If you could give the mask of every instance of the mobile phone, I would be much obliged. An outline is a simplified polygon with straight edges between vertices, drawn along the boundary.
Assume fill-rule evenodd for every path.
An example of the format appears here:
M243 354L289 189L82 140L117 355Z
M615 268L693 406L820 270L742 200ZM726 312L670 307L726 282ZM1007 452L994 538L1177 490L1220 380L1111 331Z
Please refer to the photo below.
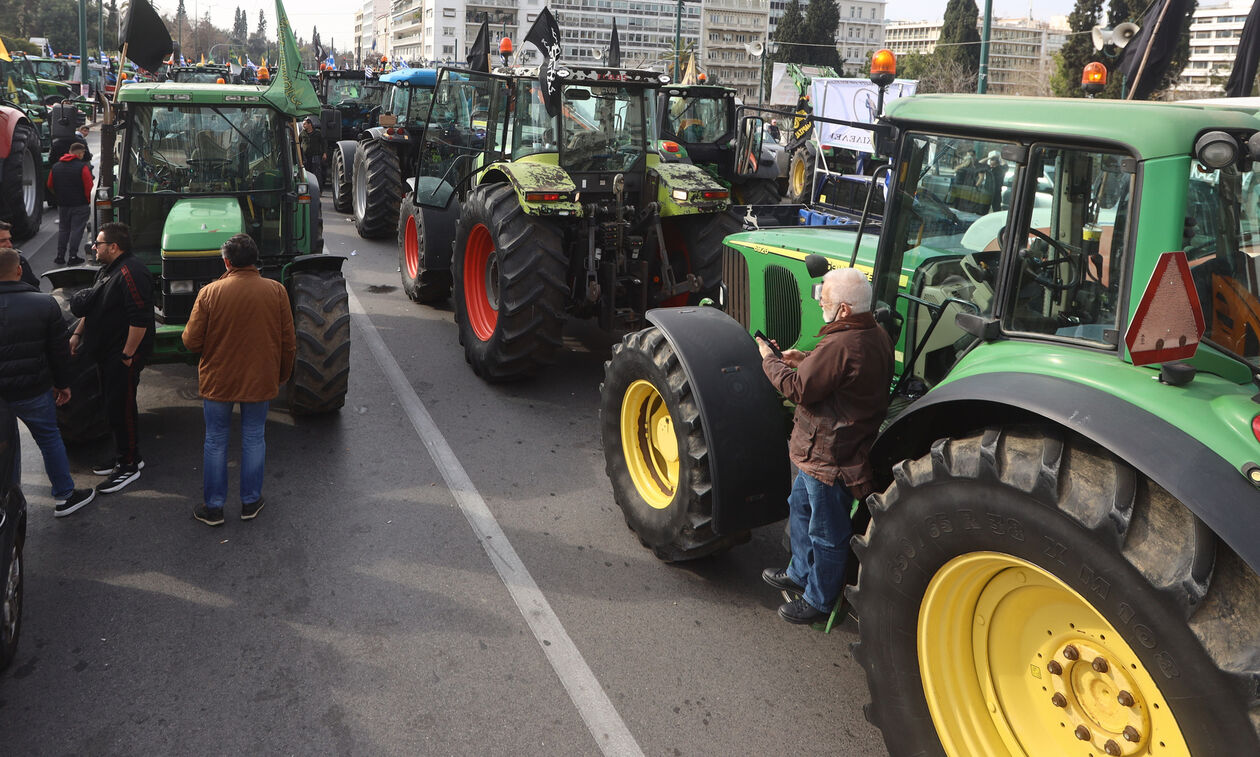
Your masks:
M754 334L755 338L765 342L769 346L776 357L782 358L783 354L781 350L760 330L757 330Z

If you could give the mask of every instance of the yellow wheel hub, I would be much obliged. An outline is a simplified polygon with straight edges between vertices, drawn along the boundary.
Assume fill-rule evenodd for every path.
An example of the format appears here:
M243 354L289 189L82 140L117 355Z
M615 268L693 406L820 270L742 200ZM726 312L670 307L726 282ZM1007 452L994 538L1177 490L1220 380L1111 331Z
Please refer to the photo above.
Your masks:
M793 195L798 195L802 193L806 184L806 159L802 159L793 161L790 172L790 190Z
M925 592L918 620L917 643L924 693L942 744L951 757L1010 754L1031 757L1113 757L1137 755L1189 756L1189 750L1172 713L1151 676L1119 633L1085 598L1044 569L1012 556L989 551L959 556L938 570Z
M679 449L677 435L672 419L664 400L653 384L641 379L633 382L627 389L621 406L620 427L622 447L630 476L638 492L649 505L656 509L666 509L672 502L679 482Z

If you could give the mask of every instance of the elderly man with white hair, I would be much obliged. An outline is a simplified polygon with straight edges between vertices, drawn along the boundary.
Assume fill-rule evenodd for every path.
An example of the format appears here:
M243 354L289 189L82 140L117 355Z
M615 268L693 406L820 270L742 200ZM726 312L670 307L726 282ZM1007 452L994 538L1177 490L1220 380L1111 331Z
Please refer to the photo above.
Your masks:
M789 527L792 556L787 568L763 570L763 580L795 597L778 609L779 615L789 623L806 624L826 619L838 601L844 579L851 533L850 510L854 498L863 498L872 491L873 473L867 456L886 413L894 366L893 346L888 334L877 324L871 312L872 288L865 274L853 267L829 271L824 277L820 297L824 323L819 344L812 351L787 350L778 358L768 342L759 342L765 374L780 393L796 405L788 454L798 471L789 499Z

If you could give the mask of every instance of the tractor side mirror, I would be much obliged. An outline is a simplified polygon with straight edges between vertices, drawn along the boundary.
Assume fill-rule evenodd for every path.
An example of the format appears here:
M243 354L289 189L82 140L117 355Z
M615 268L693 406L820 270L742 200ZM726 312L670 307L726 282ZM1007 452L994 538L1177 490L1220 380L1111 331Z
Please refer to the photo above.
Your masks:
M740 121L736 145L736 168L735 172L737 176L748 176L753 175L758 171L764 136L764 122L762 118L757 116L747 116Z

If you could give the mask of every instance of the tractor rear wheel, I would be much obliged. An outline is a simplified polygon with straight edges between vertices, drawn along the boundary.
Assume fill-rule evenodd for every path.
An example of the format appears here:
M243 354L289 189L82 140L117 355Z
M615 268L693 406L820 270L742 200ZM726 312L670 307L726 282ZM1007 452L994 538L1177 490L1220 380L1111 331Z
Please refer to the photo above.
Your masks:
M749 179L735 186L739 203L745 205L779 205L782 199L776 181L772 179Z
M890 755L1016 755L1031 756L1260 754L1260 709L1255 682L1260 676L1260 579L1168 492L1091 443L1072 438L1065 441L1036 429L991 429L977 436L936 442L927 456L895 466L893 486L867 500L872 518L865 534L852 542L861 564L858 582L847 594L859 615L860 641L853 654L866 671L871 697L867 718L882 730Z
M351 212L353 196L352 176L354 153L354 142L347 146L339 143L333 147L330 175L330 181L332 189L333 208L339 212L346 213Z
M817 159L816 149L812 143L807 143L793 151L789 167L788 182L788 192L789 202L796 204L807 204L811 202L813 190L814 172Z
M354 160L353 193L353 212L357 231L361 237L369 239L384 238L394 230L399 213L404 186L397 151L381 140L369 140L359 144Z
M549 222L525 214L512 187L501 183L476 187L462 205L452 267L454 283L455 315L466 358L477 375L490 382L527 377L549 362L561 345L568 264L560 231Z
M600 386L600 425L607 472L615 499L631 529L657 557L668 562L694 559L724 550L746 539L746 535L719 537L712 529L711 479L706 432L700 421L699 408L686 374L670 342L655 326L628 334L612 350L611 359L605 363L605 377Z
M23 241L35 235L41 226L43 207L43 187L39 180L38 168L41 160L39 135L29 123L19 123L15 128L10 145L10 152L3 162L3 172L0 183L0 216L12 224L12 234L14 241Z
M335 411L344 405L350 369L350 318L345 281L340 271L304 271L292 275L289 292L294 316L297 351L293 373L288 385L288 399L290 410L294 415L308 415Z
M400 211L398 234L399 266L403 289L409 298L422 304L437 304L450 298L452 283L450 270L427 270L424 265L427 240L424 222L424 209L407 200Z
M707 215L677 217L664 223L675 225L673 229L666 228L666 242L674 247L669 250L671 265L674 269L675 277L681 281L688 272L700 278L701 282L700 290L688 296L665 300L662 304L673 306L698 303L702 298L717 298L722 276L722 250L724 237L742 230L742 221L729 211Z

